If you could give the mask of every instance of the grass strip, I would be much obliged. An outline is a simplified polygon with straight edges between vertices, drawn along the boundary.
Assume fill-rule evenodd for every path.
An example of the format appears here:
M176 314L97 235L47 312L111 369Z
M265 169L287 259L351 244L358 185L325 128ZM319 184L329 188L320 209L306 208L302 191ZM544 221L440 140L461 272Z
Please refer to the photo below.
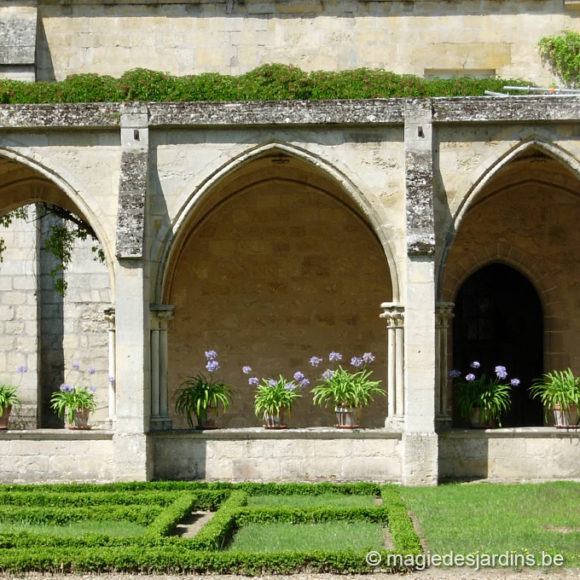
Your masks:
M371 495L362 495L329 493L327 492L319 495L299 495L295 494L289 495L260 495L250 496L248 500L248 506L253 507L291 507L308 508L320 506L340 508L370 508L374 506L375 496Z

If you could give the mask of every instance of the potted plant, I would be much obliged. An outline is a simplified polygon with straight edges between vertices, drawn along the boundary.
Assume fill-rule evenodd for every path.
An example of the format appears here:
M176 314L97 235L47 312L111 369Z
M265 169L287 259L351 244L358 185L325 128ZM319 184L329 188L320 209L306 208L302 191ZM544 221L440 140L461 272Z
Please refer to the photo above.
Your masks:
M285 429L285 414L290 415L291 409L296 400L302 396L300 388L308 385L309 381L302 372L298 371L293 376L293 380L287 380L283 375L279 375L279 379L269 378L263 378L261 384L258 377L250 377L248 381L250 385L256 386L256 390L254 398L254 407L256 416L264 419L264 428L269 429ZM252 369L248 366L244 366L242 370L244 374L248 374L252 373Z
M376 395L386 396L380 380L375 381L371 380L372 371L364 367L375 360L374 354L368 352L359 357L355 356L351 358L350 365L356 370L350 370L339 364L336 369L326 369L322 374L319 384L312 389L314 403L326 406L331 403L334 407L337 421L335 427L352 429L360 426L360 412L361 408L371 403ZM328 358L330 362L340 362L343 357L339 352L331 352ZM314 356L309 360L312 366L317 367L323 362L322 358Z
M9 417L13 408L21 406L21 402L16 392L19 387L14 385L0 384L0 430L7 430L8 428ZM21 376L28 369L24 366L21 366L17 368Z
M508 411L511 405L511 388L519 386L520 382L518 378L512 378L509 383L505 382L508 376L506 367L500 364L494 367L494 377L489 377L483 372L479 377L475 373L481 366L478 361L473 361L470 365L471 370L461 381L462 373L458 370L449 371L449 376L456 380L454 392L454 403L459 414L471 427L480 428L502 427L502 415Z
M190 427L195 428L193 419L195 415L198 429L214 429L218 428L216 420L220 404L224 411L228 408L231 398L231 390L229 386L221 382L213 380L200 373L188 378L181 384L175 407L177 412L185 415ZM205 353L206 359L206 370L211 374L220 369L216 351L210 350Z
M60 390L53 393L51 399L51 407L61 419L65 419L67 429L86 430L91 428L88 423L90 413L96 409L95 388L92 386L75 386L65 383L60 386ZM74 370L78 372L80 369L79 363L72 364ZM88 370L89 375L95 374L95 369L91 367Z
M555 425L556 428L575 428L579 427L578 409L580 405L580 378L574 376L573 371L569 368L564 371L559 371L555 370L544 374L542 378L535 380L530 388L530 393L533 398L539 398L544 406L546 417L549 409L553 410Z

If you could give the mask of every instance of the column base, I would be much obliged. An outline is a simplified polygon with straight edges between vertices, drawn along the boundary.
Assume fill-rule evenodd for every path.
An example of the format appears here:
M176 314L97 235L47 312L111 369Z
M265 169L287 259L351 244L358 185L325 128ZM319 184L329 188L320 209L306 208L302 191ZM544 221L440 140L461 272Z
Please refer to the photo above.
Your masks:
M451 429L452 425L452 417L447 415L436 417L435 422L436 431L446 431Z
M155 417L150 419L150 429L153 431L164 431L172 429L172 420L168 417Z
M402 432L404 424L404 417L395 415L393 416L388 416L385 421L385 429L395 432Z

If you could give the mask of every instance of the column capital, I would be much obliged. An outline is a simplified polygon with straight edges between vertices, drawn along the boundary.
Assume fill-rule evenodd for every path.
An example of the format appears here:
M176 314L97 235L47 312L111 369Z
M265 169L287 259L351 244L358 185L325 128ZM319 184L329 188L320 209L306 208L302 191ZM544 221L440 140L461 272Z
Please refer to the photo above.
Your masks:
M404 314L405 308L402 304L398 303L390 302L386 302L381 304L382 311L379 317L387 320L387 327L402 327L404 324Z
M435 310L436 318L436 322L438 326L448 326L449 322L454 316L454 310L455 304L452 302L437 302Z
M150 311L157 319L166 321L173 319L175 311L175 305L157 304L150 304Z
M104 309L104 314L105 318L109 323L112 327L115 323L115 308L113 307L108 307Z

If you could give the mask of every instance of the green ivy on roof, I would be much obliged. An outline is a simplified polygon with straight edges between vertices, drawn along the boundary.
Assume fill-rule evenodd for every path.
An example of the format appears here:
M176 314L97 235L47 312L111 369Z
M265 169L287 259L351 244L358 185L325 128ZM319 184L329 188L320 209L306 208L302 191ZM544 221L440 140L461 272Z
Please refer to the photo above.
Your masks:
M462 96L477 96L485 94L485 90L502 91L505 85L529 86L528 82L514 80L461 78L428 80L412 75L400 75L383 70L359 69L337 72L318 71L305 72L296 67L279 64L267 64L239 76L206 73L188 76L176 76L145 69L130 70L117 79L107 75L87 74L72 75L60 82L31 82L0 79L0 103L6 104L147 101L169 102L174 101L235 101L357 99Z

